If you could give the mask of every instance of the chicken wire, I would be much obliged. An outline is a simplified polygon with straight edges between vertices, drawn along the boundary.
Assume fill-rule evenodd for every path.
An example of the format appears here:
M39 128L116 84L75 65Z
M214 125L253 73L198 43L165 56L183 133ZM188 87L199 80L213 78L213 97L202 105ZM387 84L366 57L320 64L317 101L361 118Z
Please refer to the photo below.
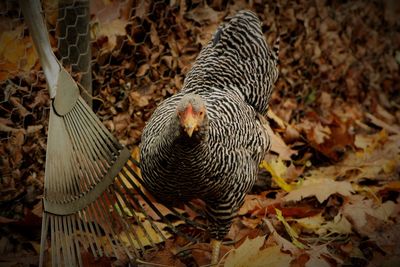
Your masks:
M226 12L216 12L210 16L204 10L196 11L196 7L209 5L200 1L112 1L44 0L42 4L43 14L49 33L50 41L56 55L65 67L82 86L81 94L88 103L93 105L94 110L104 123L123 144L131 146L138 144L142 128L158 102L179 90L183 83L184 75L197 55L202 46L209 38ZM44 76L17 1L1 1L0 13L1 44L0 51L0 96L1 122L0 127L1 157L0 166L2 191L8 193L1 195L6 207L4 216L23 217L22 207L38 202L43 188L44 169L49 107L50 101ZM228 4L216 1L217 5L209 2L210 6L219 5L221 10Z

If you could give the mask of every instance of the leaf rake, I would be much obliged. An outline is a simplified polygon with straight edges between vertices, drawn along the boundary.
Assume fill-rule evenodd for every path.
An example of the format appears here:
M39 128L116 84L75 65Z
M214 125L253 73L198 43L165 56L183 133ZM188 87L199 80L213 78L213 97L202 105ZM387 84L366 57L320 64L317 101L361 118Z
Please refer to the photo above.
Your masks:
M70 75L61 65L52 51L43 17L39 0L30 1L20 0L20 4L43 69L48 85L51 100L49 122L45 172L41 245L40 260L39 265L43 267L48 233L50 233L50 250L52 266L83 266L81 254L88 250L96 257L113 257L126 260L126 256L131 260L141 257L147 247L155 247L156 243L166 240L166 236L148 215L140 203L139 198L143 200L167 225L175 233L180 233L161 213L141 189L140 178L132 168L139 165L132 157L129 150L121 145L105 127L82 98L77 85ZM173 211L171 212L192 225L200 226ZM147 222L143 222L143 216Z

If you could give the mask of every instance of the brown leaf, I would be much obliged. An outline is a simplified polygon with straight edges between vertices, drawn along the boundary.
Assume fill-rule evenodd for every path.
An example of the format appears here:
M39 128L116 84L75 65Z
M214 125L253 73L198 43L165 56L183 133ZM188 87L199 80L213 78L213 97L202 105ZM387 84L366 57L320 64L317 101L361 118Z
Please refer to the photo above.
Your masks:
M185 14L186 18L191 19L197 22L202 25L205 24L211 24L219 22L223 15L223 12L218 12L213 9L206 4L202 5L204 6L199 6Z
M283 199L286 201L299 201L307 197L315 196L318 200L321 203L327 199L333 194L339 193L344 196L349 196L354 191L350 183L344 181L340 182L334 181L330 179L321 177L312 179L309 178L302 183L300 187L294 190L289 192Z
M393 201L388 201L384 203L376 203L371 199L366 199L360 195L356 195L351 197L347 203L343 206L342 211L343 215L347 218L352 222L353 226L358 232L362 234L369 235L374 232L380 227L380 225L388 221L391 216L398 216L396 209L396 205ZM377 220L372 220L369 216L374 218Z
M120 19L116 19L114 20L97 24L97 29L95 26L95 32L94 30L95 38L95 39L99 39L101 37L107 37L107 42L102 45L103 53L110 52L116 47L117 43L117 36L122 36L126 35L126 32L125 27L127 26L128 22L124 20Z
M274 133L272 129L270 128L269 124L263 124L267 132L271 139L271 151L277 153L282 160L291 160L291 156L296 154L298 152L294 150L293 150L285 144L285 143L279 135Z
M226 259L224 266L229 267L242 267L246 266L253 267L260 266L265 266L265 263L268 262L268 266L289 266L291 258L288 254L282 253L279 245L268 247L264 249L259 250L263 245L265 241L265 236L260 236L253 239L247 239L236 249L229 253L228 257Z

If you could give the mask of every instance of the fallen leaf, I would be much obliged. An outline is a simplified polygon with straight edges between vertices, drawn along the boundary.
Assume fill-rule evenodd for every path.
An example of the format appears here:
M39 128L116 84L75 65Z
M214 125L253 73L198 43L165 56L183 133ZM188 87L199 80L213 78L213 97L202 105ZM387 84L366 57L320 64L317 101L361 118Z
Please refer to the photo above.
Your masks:
M270 127L269 124L263 124L263 125L271 139L271 151L277 153L281 159L286 160L291 160L291 156L297 154L297 151L294 150L288 147L281 137L275 133L274 132Z
M307 197L315 196L318 200L321 203L327 199L333 194L340 194L344 196L350 196L354 191L350 183L345 181L340 181L340 182L325 178L321 177L318 179L308 179L304 180L302 184L297 188L289 192L283 199L286 201L299 201Z
M267 243L271 241L271 239L282 248L283 251L289 251L291 254L293 256L299 253L300 251L300 249L291 242L280 235L278 233L275 229L271 222L267 219L265 217L264 221L267 225L268 228L271 233L271 234L268 238Z
M241 245L241 246L229 253L225 261L224 267L263 267L267 262L269 267L279 266L289 266L290 261L292 260L290 256L286 253L282 253L279 245L269 247L260 250L265 240L265 236L261 236L253 239L246 239Z
M297 247L301 249L307 248L306 247L306 246L298 240L299 236L297 232L292 228L283 216L281 211L279 209L275 209L277 218L284 226L285 228L287 233L288 233L292 240L292 243Z
M96 27L94 27L95 31L92 31L94 35L92 38L96 40L101 37L107 37L107 42L102 46L103 50L103 53L110 52L116 47L117 43L117 36L122 36L126 35L126 29L125 29L128 23L127 21L120 19L116 19L111 21L108 21L103 23L99 22Z
M372 199L366 199L362 196L356 195L350 198L348 203L345 203L342 208L342 213L348 220L352 222L353 226L359 233L363 234L368 235L372 233L383 223L388 221L389 217L395 216L396 209L397 205L392 201L388 201L384 203L380 204L376 204ZM376 221L368 220L368 215L376 219Z
M201 24L202 25L206 23L212 24L217 23L219 22L223 15L223 12L218 12L213 9L206 4L202 5L204 6L199 6L193 9L187 13L185 15L186 18L191 19Z
M296 187L293 185L287 184L285 180L281 176L286 173L287 169L287 168L279 157L275 161L271 161L270 163L263 161L260 165L261 168L265 168L271 175L274 182L281 188L287 192L291 191L292 189Z

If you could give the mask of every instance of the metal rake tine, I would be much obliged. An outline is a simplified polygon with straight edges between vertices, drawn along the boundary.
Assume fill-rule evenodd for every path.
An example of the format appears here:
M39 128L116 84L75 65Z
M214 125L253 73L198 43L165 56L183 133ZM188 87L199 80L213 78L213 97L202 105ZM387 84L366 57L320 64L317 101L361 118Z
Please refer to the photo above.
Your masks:
M110 231L112 237L117 237L117 234L114 232L113 227L111 224L111 222L116 221L115 218L113 218L107 210L105 201L106 193L103 193L104 198L99 198L99 200L96 204L98 205L100 212L102 215L103 219L107 224ZM125 251L129 258L132 258L132 256L128 249L124 246L122 242L119 238L115 238L115 242L119 244L119 247L122 247Z
M89 238L93 240L93 242L89 241L91 245L90 247L91 247L93 254L94 254L96 258L98 253L100 257L104 255L103 254L100 245L98 244L98 240L94 237L93 236L92 225L88 222L87 213L86 209L84 210L82 210L82 212L85 216L84 220L83 221L82 219L84 228Z
M135 230L133 228L132 231L129 231L134 235L134 239L135 237L137 243L141 250L144 250L144 247L137 234ZM115 202L116 202L121 213L126 214L125 212L122 204L119 197L117 196L115 196ZM130 213L132 214L135 212L130 210ZM132 227L128 226L127 225L128 229L132 229L130 228ZM115 193L116 192L116 188L114 188ZM122 197L122 194L118 194L121 195ZM114 187L116 187L115 185ZM135 219L137 219L136 217ZM126 224L128 224L127 222Z
M102 222L106 223L109 228L109 230L113 230L112 229L108 223L108 220L104 220L104 218L102 218L102 214L103 215L98 206L98 201L94 202L93 202L91 206L92 212L93 212L97 222L96 224L100 224L100 222ZM99 225L101 226L104 232L104 234L108 241L114 253L114 255L118 258L120 258L119 251L117 254L117 251L110 237L108 231L104 225L104 224Z
M54 220L53 216L55 215L50 215L49 213L50 224L50 228L51 248L51 259L52 259L56 259L56 255L55 248L56 250L55 239L54 224ZM55 266L55 260L54 261L52 260L52 266Z
M120 148L120 144L117 144L117 148L116 149L116 144L111 142L109 138L107 138L107 136L100 134L103 132L102 131L101 127L96 124L96 121L93 121L93 117L86 113L88 112L81 112L81 114L83 113L83 116L86 122L86 124L90 130L89 132L93 140L97 140L99 142L95 142L100 145L101 144L103 150L106 151L110 158L112 159L114 155L118 153L118 148ZM84 107L78 100L78 106L81 110L85 108Z
M72 264L74 263L74 259L73 254L71 250L71 246L70 241L71 236L69 230L66 220L66 217L68 216L64 216L60 217L61 221L60 219L61 226L63 230L63 238L65 245L64 249L66 253L67 257L67 263L71 265Z
M135 256L138 257L140 256L135 246L135 244L132 239L131 234L133 234L134 238L138 240L138 236L136 235L136 231L131 231L131 228L126 221L122 212L122 210L120 214L112 205L112 210L116 212L116 222L120 223L120 226L125 229L129 242L131 245L134 251ZM109 203L112 203L112 197L109 195L111 194L115 196L113 192L111 191L114 189L109 188L109 189L105 191L105 195ZM118 204L117 204L121 210L122 207ZM106 203L103 203L105 207L106 210ZM135 241L139 244L140 241L139 241ZM106 200L104 198L103 202Z
M56 216L53 216L54 229L55 239L55 245L57 260L57 266L61 266L61 261L60 263L61 257L60 252L61 254L60 247L61 246L59 246L61 242L60 240L58 228L58 216L54 215Z
M142 206L134 194L132 194L125 184L122 179L123 178L127 179L127 177L126 173L123 168L119 174L119 180L122 185L124 188L125 192L127 192L143 214L149 222L153 228L162 238L165 242L166 239L162 232L159 229L153 222L152 218L149 217L147 213Z
M99 245L100 251L102 248L102 254L99 255L103 256L103 252L106 257L109 257L109 255L106 250L106 246L104 246L104 241L100 239L100 241L97 239L102 236L99 228L95 218L92 214L91 209L91 204L85 208L90 217L89 226L92 231L94 234L95 235L94 238ZM97 242L98 241L100 242Z
M73 221L75 217L73 214L71 215L66 216L66 223L68 230L68 235L70 243L70 249L74 265L76 265L77 261L80 257L79 250L79 243L77 242L77 238L73 227L72 226L72 219Z
M62 218L61 216L57 216L56 222L57 222L56 224L58 228L59 244L61 244L61 247L59 248L63 256L61 259L62 261L62 263L65 267L66 263L65 260L67 260L67 262L70 262L68 252L67 246L65 240L65 234L62 230Z
M43 211L42 215L42 219L41 238L41 242L40 246L41 250L40 251L39 262L39 266L42 267L44 263L45 255L45 249L44 251L45 246L47 243L47 237L49 229L49 217L47 213Z
M85 159L84 163L85 162L87 166L91 166L86 170L89 171L91 175L90 175L92 182L89 181L88 188L89 190L92 185L97 183L100 181L100 177L104 177L102 176L107 172L102 167L95 163L98 157L93 149L87 141L87 139L84 134L80 131L79 127L73 122L74 118L73 117L71 118L66 118L66 120L71 121L72 121L71 128L75 134L75 139L78 143L78 147L79 147L82 154Z
M200 230L205 230L205 226L194 221L184 216L176 210L177 209L171 206L172 207L168 207L172 212L172 213L176 216L181 220L182 220L189 225L193 226L194 227L202 229Z
M82 116L82 114L75 114L75 110L74 109L71 113L71 118L73 115L75 118L74 122L75 121L81 125L85 125L86 126L81 128L81 131L84 131L84 135L83 135L90 144L98 156L99 160L100 158L103 165L104 163L103 159L106 162L111 162L113 159L113 154L106 150L99 144L102 144L103 140L97 140L97 139L92 133L92 127L90 123L85 120L85 116ZM66 117L70 116L68 113Z
M67 193L69 196L68 201L74 200L74 196L79 195L78 192L79 192L78 183L76 178L78 174L76 171L77 171L77 166L78 162L75 159L74 153L71 153L71 157L68 157L68 160L65 162L68 164L65 169L66 174L64 179L65 181L65 185L68 190L67 189Z
M85 152L86 157L87 157L89 162L94 162L100 158L97 152L95 147L92 144L91 140L87 136L85 131L85 127L79 127L82 126L77 123L79 116L75 115L74 112L70 112L69 116L65 116L66 120L68 119L68 120L75 129L76 136L75 136L79 142L82 146L82 151ZM105 170L96 164L91 165L96 166L98 175L103 176L106 170Z
M77 220L79 219L77 214L72 214L70 218L72 226L72 230L75 235L74 241L75 243L75 247L77 255L78 262L78 266L83 266L81 256L79 241L77 235L77 231L76 224L78 223Z
M87 135L86 127L81 127L79 132L78 131L78 134L83 142L82 143L86 144L86 149L89 149L91 157L90 159L96 162L97 163L93 165L96 165L99 169L102 176L107 172L107 167L106 169L103 165L99 166L98 161L102 162L103 156L99 151L97 147L94 143ZM79 116L75 115L73 112L69 112L71 113L72 122L75 123L79 120ZM83 133L81 134L79 135L79 133L81 132ZM69 113L68 115L65 117L68 117Z
M75 149L75 153L73 153L71 159L75 162L71 163L71 168L73 169L75 180L74 178L75 190L76 190L74 195L76 196L80 195L79 192L83 192L86 190L82 188L82 183L81 185L80 180L78 177L86 176L86 179L90 179L88 176L87 172L82 170L82 166L86 166L87 170L89 170L89 165L87 165L86 158L81 155L83 155L82 153L80 144L75 143L77 142L77 141L75 137L74 129L73 129L69 126L67 129L69 136L72 137L71 140L72 145ZM65 119L66 124L70 124L67 118L65 118Z
M144 193L134 182L131 178L127 175L126 179L129 181L132 186L146 202L156 213L159 217L164 219L168 221L171 225L170 227L175 228L164 215L162 215L152 202ZM193 221L189 220L185 217L180 214L175 210L171 210L171 208L167 207L172 213L182 220L191 225L195 227L203 228L203 226ZM126 166L125 166L129 171L139 182L139 183L144 184L142 180L130 166L126 164ZM121 171L124 172L124 169Z
M205 217L205 213L199 208L194 205L190 202L184 204L186 205L186 206L192 210L200 215L200 216Z
M80 142L80 138L78 138L77 131L74 124L71 124L69 128L70 133L72 137L71 140L73 140L75 147L79 153L77 153L79 156L81 165L86 167L84 168L85 172L81 171L85 174L87 178L86 185L86 189L88 189L88 185L92 184L97 182L95 177L99 175L101 175L99 170L96 169L93 165L89 159L90 156L87 155L88 151L84 149L85 145ZM70 118L67 117L66 120L69 123Z
M87 236L87 239L84 239L85 242L88 241L88 249L90 248L95 258L96 256L97 258L97 254L94 246L92 240L91 242L91 237L89 233L88 228L83 218L81 217L87 217L85 216L84 215L84 211L80 211L79 214L79 219L78 226L79 230ZM83 228L82 230L82 226L83 224Z
M123 148L123 147L118 141L101 122L97 116L92 112L91 113L91 109L87 104L82 98L78 98L78 105L82 106L84 110L90 110L90 112L84 112L92 118L92 123L97 126L101 129L100 134L103 136L104 140L108 140L112 142L112 146L110 143L110 147L114 147L118 149L114 151L116 154L117 150L119 150Z
M138 225L142 230L144 234L150 243L154 248L155 244L155 243L148 233L146 229L143 224L139 218L137 218L135 210L131 202L129 201L125 202L129 205L131 214L133 215L133 217ZM120 195L121 196L123 196L123 194L117 186L115 186L115 187L117 191ZM119 176L117 178L120 183L122 183ZM132 199L132 196L131 197Z

